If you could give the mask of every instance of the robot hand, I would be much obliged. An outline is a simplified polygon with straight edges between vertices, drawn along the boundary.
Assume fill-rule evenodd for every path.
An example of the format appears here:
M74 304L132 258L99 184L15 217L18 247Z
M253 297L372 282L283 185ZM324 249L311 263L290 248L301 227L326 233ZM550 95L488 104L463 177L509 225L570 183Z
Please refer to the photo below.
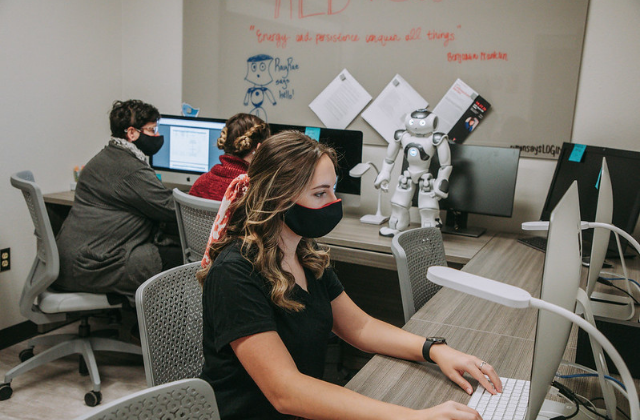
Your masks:
M441 191L441 190L434 185L432 189L432 192L433 196L438 198L438 200L447 198L448 196L448 192Z
M411 183L411 179L403 174L399 176L398 181L398 187L405 190L410 188Z
M377 189L382 189L383 192L388 192L389 181L390 175L383 172L381 172L376 178L374 182L374 187Z

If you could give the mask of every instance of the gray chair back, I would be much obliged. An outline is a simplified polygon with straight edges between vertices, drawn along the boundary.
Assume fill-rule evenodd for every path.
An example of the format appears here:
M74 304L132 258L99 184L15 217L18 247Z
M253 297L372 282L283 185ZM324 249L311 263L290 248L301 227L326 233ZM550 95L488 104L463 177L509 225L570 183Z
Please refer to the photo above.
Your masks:
M139 419L143 418L166 419L176 418L194 420L199 419L216 420L220 418L213 389L207 382L197 378L191 378L177 381L145 389L96 408L85 414L74 419L77 420Z
M447 266L442 236L440 229L433 227L410 229L394 236L392 242L392 251L396 261L405 322L409 322L410 317L440 290L441 286L436 285L426 278L428 267L433 266Z
M37 324L47 324L66 320L66 314L62 313L46 314L39 310L35 303L37 297L42 293L57 279L59 272L59 254L41 191L35 180L31 171L26 170L11 175L10 180L12 186L22 191L26 203L35 228L34 232L37 247L36 256L28 276L24 284L19 304L21 314Z
M220 201L215 201L189 195L176 188L173 191L175 203L175 208L178 224L179 232L185 264L201 260L206 249L211 229L221 203Z
M148 386L154 386L181 379L199 377L204 361L202 339L202 289L194 276L200 267L200 262L195 262L165 271L149 279L139 287L136 293L136 306L145 371Z

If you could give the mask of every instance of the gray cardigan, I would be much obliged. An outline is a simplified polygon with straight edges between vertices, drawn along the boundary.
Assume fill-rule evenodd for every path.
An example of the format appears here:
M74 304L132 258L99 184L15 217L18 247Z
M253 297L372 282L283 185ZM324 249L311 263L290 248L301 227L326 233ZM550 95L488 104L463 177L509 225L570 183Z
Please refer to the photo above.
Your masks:
M74 204L57 237L60 259L60 275L54 285L57 289L69 291L81 291L101 293L114 292L127 296L133 305L135 301L135 291L140 284L161 271L162 263L155 242L160 226L166 222L175 225L176 221L172 192L165 188L149 165L135 157L131 151L118 146L112 142L87 163L81 172L75 193Z

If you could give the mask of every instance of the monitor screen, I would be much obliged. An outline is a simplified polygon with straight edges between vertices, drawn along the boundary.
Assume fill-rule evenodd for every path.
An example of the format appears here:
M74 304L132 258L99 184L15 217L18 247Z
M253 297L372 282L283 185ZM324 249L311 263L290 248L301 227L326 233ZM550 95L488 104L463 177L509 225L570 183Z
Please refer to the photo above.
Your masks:
M217 140L227 120L221 119L198 118L167 115L162 115L158 123L158 133L164 136L164 144L158 152L150 158L150 164L153 169L165 171L198 174L207 173L211 167L219 162L219 158L224 152L217 147Z
M444 233L451 233L469 236L480 236L485 229L467 227L468 213L493 216L508 217L512 216L520 152L517 148L512 148L466 145L449 142L451 155L452 172L449 179L449 193L448 198L439 201L440 209L447 211L446 221L442 229ZM437 155L432 159L430 171L436 178L440 165ZM413 204L417 207L417 193Z
M595 222L598 197L598 187L603 157L606 158L611 180L613 193L613 211L612 224L621 229L631 234L635 228L640 212L640 152L608 148L599 146L588 146L571 143L563 143L556 167L541 215L541 220L548 221L551 212L574 180L578 181L581 217L583 221ZM611 235L609 248L617 256L617 247L614 235ZM592 237L592 231L588 230L583 233L586 242L590 241ZM626 241L620 239L626 246Z
M328 145L335 149L338 156L338 168L336 168L338 179L336 187L336 192L340 194L346 194L359 196L361 191L361 179L349 176L349 170L358 164L362 162L363 136L362 131L333 129L279 124L269 123L271 134L275 134L285 130L294 130L299 131L320 142Z

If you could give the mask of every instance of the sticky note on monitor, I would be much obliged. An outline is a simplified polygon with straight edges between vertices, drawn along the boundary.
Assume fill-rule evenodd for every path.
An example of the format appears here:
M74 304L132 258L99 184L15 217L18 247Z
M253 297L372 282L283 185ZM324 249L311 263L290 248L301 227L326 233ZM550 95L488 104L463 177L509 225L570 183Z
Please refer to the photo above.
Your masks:
M585 151L586 149L586 145L580 144L575 144L568 160L571 162L581 162Z
M306 127L305 130L305 135L306 135L313 139L317 141L319 141L320 133L321 129L317 127Z

